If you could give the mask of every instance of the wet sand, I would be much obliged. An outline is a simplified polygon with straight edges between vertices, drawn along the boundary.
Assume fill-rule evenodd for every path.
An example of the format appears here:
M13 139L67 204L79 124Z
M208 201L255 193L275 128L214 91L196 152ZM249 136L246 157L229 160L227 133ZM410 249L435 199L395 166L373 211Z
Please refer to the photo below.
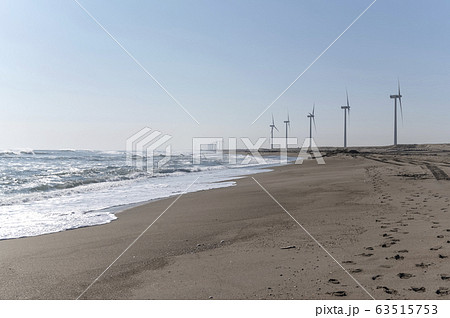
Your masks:
M318 165L312 160L299 165L277 167L273 171L238 179L234 187L185 194L83 295L83 299L371 299L371 295L377 299L450 299L450 179L450 145L422 145L394 148L359 148L353 154L327 149L326 165ZM0 241L0 299L76 299L176 198L169 198L130 209L117 215L119 219L110 224L29 238ZM255 182L254 177L305 228L303 229ZM342 269L304 230L308 231L348 272ZM366 289L368 294L354 281L352 276Z

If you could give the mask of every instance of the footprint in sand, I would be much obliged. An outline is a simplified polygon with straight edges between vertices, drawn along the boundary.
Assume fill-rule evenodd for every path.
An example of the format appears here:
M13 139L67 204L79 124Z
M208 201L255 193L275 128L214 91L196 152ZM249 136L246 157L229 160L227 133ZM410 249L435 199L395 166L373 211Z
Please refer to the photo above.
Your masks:
M377 289L383 289L384 292L388 294L397 294L397 291L394 289L389 288L385 286L377 286Z
M424 293L426 290L426 288L424 287L411 287L409 290L420 293Z
M362 269L353 269L349 271L351 272L349 273L358 273L362 272Z
M408 273L400 273L396 275L401 279L408 279L412 277L415 277L415 275Z
M391 240L390 242L388 242L381 244L382 249L383 248L387 248L391 247L391 246L396 244L396 242L400 240L397 239L395 239Z
M359 256L368 257L373 256L373 254L371 253L360 253L362 254L358 254L355 256Z
M328 280L328 282L332 284L340 284L340 282L336 279L332 279L334 278Z
M405 257L398 254L395 255L395 256L388 258L387 256L385 259L389 260L388 259L403 260L404 258Z
M435 264L431 263L426 264L422 262L423 263L417 264L414 265L417 267L424 268L428 268L430 266Z
M374 275L376 276L372 276L372 280L376 280L382 277L382 275Z
M331 295L338 297L343 297L347 296L347 295L346 291L335 291L337 292L332 292Z
M346 264L356 264L352 261L344 261L341 263Z
M433 251L434 251L438 250L442 248L442 246L437 246L439 247L433 247L429 249Z
M443 274L441 274L441 279L444 280L450 280L450 276Z
M450 289L444 287L440 287L436 292L436 294L441 295L449 295L450 293Z
M438 257L442 259L448 258L448 256L441 254L439 254Z

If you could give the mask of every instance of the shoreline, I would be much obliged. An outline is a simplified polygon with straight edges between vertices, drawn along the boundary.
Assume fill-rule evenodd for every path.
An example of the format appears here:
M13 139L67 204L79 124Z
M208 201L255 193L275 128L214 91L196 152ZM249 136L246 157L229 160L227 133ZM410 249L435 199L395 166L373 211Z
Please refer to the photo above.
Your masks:
M107 208L102 211L108 211L112 210L114 215L126 212L131 209L146 205L161 200L174 198L182 194L193 193L214 190L222 188L209 188L207 189L201 189L196 191L190 192L184 192L170 195L170 196L152 199L147 201L138 202L136 203L126 204L122 206L118 206ZM235 183L228 186L228 187L232 187L236 185L236 181L240 179L245 178L252 175L271 172L273 167L277 167L281 165L268 165L271 167L260 167L254 166L255 171L262 170L262 171L251 173L245 173L241 175L236 175L226 179L212 182L213 184L220 183Z
M263 191L253 179L257 180L348 270L375 299L450 299L450 280L445 279L447 258L450 254L450 222L446 213L450 212L449 181L433 174L423 162L449 173L447 158L423 154L411 156L378 154L360 155L338 153L325 158L327 165L318 165L313 161L306 161L301 165L275 166L272 171L237 179L235 186L185 194L101 277L82 298L89 299L242 299L370 299L368 295ZM150 224L172 203L173 197L151 202L119 213L117 222L34 237L0 241L1 263L2 267L0 299L74 299Z

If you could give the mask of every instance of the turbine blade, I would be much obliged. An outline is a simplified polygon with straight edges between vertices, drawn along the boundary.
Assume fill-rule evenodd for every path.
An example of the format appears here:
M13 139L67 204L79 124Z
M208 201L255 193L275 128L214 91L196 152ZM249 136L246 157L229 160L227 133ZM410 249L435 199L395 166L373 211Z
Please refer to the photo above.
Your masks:
M272 125L274 125L274 118L272 113Z
M343 111L348 112L345 114L349 115L347 117L347 125L351 124L350 123L350 107L346 109Z
M313 117L314 128L316 133L317 133L316 125L315 121L315 117Z
M403 121L403 113L402 106L401 97L399 97L400 113L401 114L402 126L404 122ZM399 96L400 96L400 90L399 92Z
M347 104L347 106L349 106L349 102L348 91L346 90Z
M402 103L402 99L403 98L399 97L400 109L401 113L402 123L403 125L403 114ZM401 96L400 86L400 82L398 80L399 96Z
M275 126L273 127L279 132L278 128Z
M315 102L313 105L313 109L312 114L314 117L315 109Z

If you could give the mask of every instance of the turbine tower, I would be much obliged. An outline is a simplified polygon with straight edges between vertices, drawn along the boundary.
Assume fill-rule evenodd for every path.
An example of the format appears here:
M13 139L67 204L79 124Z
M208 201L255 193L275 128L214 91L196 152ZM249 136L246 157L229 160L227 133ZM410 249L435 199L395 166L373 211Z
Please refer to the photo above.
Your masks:
M400 110L401 116L403 121L402 101L401 103L401 100L402 96L400 90L400 83L398 80L398 94L396 95L390 95L390 99L394 99L394 146L397 146L397 99L399 100Z
M270 148L273 149L273 132L275 128L278 132L279 131L277 127L275 126L273 114L272 115L272 124L270 125L271 131L271 137Z
M286 126L286 150L288 147L288 128L290 128L289 112L287 115L287 120L285 121L284 122Z
M347 148L347 114L348 112L348 117L350 120L350 107L349 102L348 93L346 90L347 102L346 106L341 106L341 109L345 110L344 111L344 148Z
M306 116L309 118L310 122L310 134L309 136L310 140L310 144L309 148L313 147L312 146L312 125L314 121L314 126L316 130L315 117L315 104L314 102L312 113L310 113Z

